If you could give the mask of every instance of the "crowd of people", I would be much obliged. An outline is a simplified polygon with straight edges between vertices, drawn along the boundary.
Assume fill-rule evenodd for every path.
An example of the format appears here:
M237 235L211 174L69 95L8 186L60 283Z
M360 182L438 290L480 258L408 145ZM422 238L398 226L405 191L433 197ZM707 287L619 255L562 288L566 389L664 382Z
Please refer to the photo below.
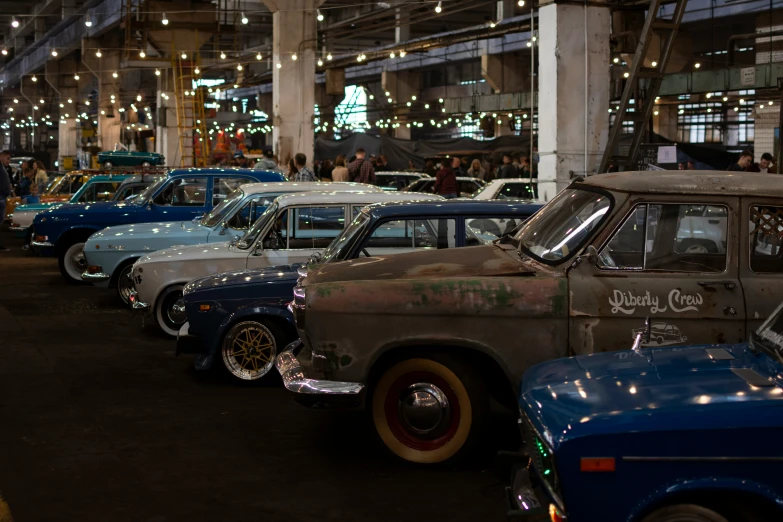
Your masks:
M756 163L752 152L746 150L742 152L737 162L728 168L729 171L763 173L774 173L774 169L772 166L774 159L770 153L763 153L759 162Z

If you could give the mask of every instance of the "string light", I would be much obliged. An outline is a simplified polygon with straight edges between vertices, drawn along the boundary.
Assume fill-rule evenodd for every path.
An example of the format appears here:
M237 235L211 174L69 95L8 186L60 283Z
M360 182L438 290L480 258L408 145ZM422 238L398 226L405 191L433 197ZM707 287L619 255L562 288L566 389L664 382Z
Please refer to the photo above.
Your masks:
M701 64L698 62L694 64L694 66L696 69L700 68Z
M155 74L156 76L160 76L161 73L159 69L155 69Z
M494 28L496 27L496 23L495 21L491 21L490 24L490 28Z
M194 74L196 74L196 75L200 74L200 70L198 66L194 68Z
M56 49L52 49L51 54L54 58L55 57L59 54L58 53Z
M144 58L146 57L146 54L144 50L140 50L139 55L139 57L143 59Z
M298 58L297 54L295 52L291 57L293 61L296 61Z
M435 12L439 14L442 12L442 3L440 0L435 8Z
M112 74L113 78L118 78L118 74L117 71L114 71Z
M519 0L517 3L517 4L519 7L523 7L525 5L525 1L523 0Z
M187 55L186 52L183 51L181 54L181 59L187 59Z
M317 62L318 67L323 66L323 60L319 58Z
M243 67L240 63L239 65L238 63L237 68L238 71L242 71L243 69Z
M320 11L319 9L316 10L317 14L317 19L320 23L321 22L324 20L324 16L323 15Z
M102 54L99 48L98 50L96 50L95 56L99 58L103 57L102 56Z
M37 78L34 74L31 79L33 82L37 82Z
M78 81L80 78L79 74L77 73L78 74L74 74L74 80Z
M223 53L221 50L220 59L226 59L226 55L224 51Z
M89 14L87 14L85 20L85 25L86 27L90 27L92 26L92 22Z
M261 59L262 61L262 54L259 52L258 54L257 52L256 59L260 61Z
M277 62L276 66L279 70L282 66L283 65L279 62Z
M19 21L15 18L13 18L11 23L12 27L17 28L20 26Z
M163 25L167 25L169 24L169 20L167 18L166 13L163 13L162 19L161 22Z
M241 15L241 20L242 24L247 25L249 21L244 12L242 12Z
M328 53L326 58L328 62L332 60L332 56L331 53Z
M406 56L406 52L403 50L401 51L400 51L399 55L401 58Z
M3 56L7 56L8 52L7 48L3 48L2 51L1 50Z
M391 52L389 57L392 59L394 59L396 55L395 54L393 51Z
M652 67L657 67L658 64L657 61L654 61L651 63Z

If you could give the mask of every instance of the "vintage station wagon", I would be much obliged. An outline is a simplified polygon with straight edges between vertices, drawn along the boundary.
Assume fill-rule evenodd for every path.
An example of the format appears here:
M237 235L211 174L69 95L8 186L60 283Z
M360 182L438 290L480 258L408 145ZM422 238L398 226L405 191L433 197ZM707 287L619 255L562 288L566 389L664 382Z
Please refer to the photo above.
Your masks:
M652 339L652 346L742 342L783 300L783 177L719 172L634 172L600 175L572 183L522 226L512 241L458 250L439 250L348 261L310 270L295 290L294 313L301 340L277 358L286 387L304 404L322 406L334 404L369 405L376 430L387 447L399 457L413 462L431 463L460 458L478 441L485 426L490 396L515 409L515 388L525 370L534 364L566 356L627 349L632 332L650 322L675 326L678 334Z

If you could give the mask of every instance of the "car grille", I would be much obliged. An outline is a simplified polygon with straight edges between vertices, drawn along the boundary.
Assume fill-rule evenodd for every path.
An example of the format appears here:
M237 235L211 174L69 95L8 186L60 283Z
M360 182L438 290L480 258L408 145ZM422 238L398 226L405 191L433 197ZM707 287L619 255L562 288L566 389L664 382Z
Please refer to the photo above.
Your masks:
M543 481L544 485L561 509L563 508L560 492L560 487L556 467L555 459L552 450L548 445L539 435L527 417L523 415L524 434L527 451L530 457L537 476Z

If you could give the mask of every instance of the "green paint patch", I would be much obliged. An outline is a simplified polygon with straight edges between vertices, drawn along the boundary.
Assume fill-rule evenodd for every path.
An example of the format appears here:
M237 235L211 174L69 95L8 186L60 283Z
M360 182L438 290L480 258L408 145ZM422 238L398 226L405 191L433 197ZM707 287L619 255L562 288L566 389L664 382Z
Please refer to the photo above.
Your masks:
M322 298L331 297L333 292L345 292L345 287L341 285L333 284L318 284L315 289L317 295Z

